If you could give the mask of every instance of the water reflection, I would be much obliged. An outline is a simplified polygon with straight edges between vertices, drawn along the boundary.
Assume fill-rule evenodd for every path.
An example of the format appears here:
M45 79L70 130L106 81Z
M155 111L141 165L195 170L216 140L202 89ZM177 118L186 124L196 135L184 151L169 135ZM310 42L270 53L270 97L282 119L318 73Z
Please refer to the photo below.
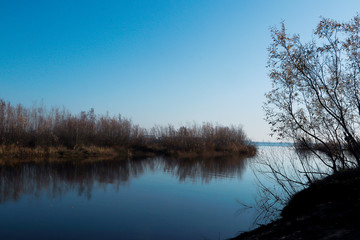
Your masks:
M70 161L38 163L26 163L0 166L0 204L9 201L17 201L25 194L33 195L38 197L44 193L50 198L56 199L68 192L77 192L79 196L86 196L89 200L91 197L91 193L94 188L106 188L107 184L111 184L117 188L129 184L132 178L137 178L149 171L154 172L165 172L174 176L181 182L188 180L204 183L208 183L212 180L220 178L228 178L241 177L243 171L247 163L246 158L233 157L231 158L195 159L171 159L157 158L132 160L76 161Z

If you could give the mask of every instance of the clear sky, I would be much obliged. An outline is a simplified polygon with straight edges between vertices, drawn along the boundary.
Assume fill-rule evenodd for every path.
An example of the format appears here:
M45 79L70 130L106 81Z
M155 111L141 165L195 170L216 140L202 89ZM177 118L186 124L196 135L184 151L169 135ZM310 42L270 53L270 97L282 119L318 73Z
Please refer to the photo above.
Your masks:
M225 125L242 125L249 137L255 141L270 140L268 126L264 120L262 105L265 100L264 94L272 88L266 70L267 48L271 42L269 27L277 25L284 20L290 32L299 33L304 41L309 39L321 16L347 21L360 10L360 1L340 1L324 0L320 1L220 0L154 1L150 0L136 1L28 1L0 0L0 98L27 106L43 101L46 106L63 106L74 113L94 108L97 113L121 114L144 127L149 128L155 124L165 125L169 123L176 125L208 121Z

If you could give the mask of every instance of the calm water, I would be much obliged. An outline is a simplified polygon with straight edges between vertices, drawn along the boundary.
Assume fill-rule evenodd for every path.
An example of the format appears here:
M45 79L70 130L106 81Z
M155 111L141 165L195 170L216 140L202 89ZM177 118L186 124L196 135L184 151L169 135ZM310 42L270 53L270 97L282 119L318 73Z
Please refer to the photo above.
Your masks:
M223 239L235 236L241 231L250 230L256 213L250 209L245 211L239 201L249 204L253 204L257 191L252 170L249 166L254 159L229 158L225 159L175 160L160 158L138 160L116 161L46 163L38 164L32 163L10 166L0 166L0 239L168 239ZM262 146L261 149L272 148Z

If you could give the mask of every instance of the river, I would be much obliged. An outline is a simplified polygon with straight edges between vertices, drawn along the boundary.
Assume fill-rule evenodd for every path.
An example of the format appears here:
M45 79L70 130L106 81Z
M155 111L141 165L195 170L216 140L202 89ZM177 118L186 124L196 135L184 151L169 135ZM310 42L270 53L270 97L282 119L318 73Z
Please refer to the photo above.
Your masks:
M178 160L159 157L154 158L131 160L107 160L99 161L93 160L79 161L69 160L7 165L0 166L0 239L199 239L224 239L236 236L241 231L246 231L252 228L256 214L255 208L246 208L242 203L253 207L258 193L257 183L251 166L257 157L251 158L236 157L219 159L187 159ZM263 152L280 146L259 144L259 151Z

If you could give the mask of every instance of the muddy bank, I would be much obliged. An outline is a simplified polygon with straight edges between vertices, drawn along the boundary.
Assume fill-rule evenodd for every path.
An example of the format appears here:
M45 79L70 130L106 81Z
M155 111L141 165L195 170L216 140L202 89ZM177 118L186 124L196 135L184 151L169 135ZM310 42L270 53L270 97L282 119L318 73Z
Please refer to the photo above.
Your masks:
M233 239L255 240L256 239L360 239L360 169L351 169L334 174L322 180L315 182L308 188L296 194L282 211L280 219L267 225L258 228L252 231L244 233Z

